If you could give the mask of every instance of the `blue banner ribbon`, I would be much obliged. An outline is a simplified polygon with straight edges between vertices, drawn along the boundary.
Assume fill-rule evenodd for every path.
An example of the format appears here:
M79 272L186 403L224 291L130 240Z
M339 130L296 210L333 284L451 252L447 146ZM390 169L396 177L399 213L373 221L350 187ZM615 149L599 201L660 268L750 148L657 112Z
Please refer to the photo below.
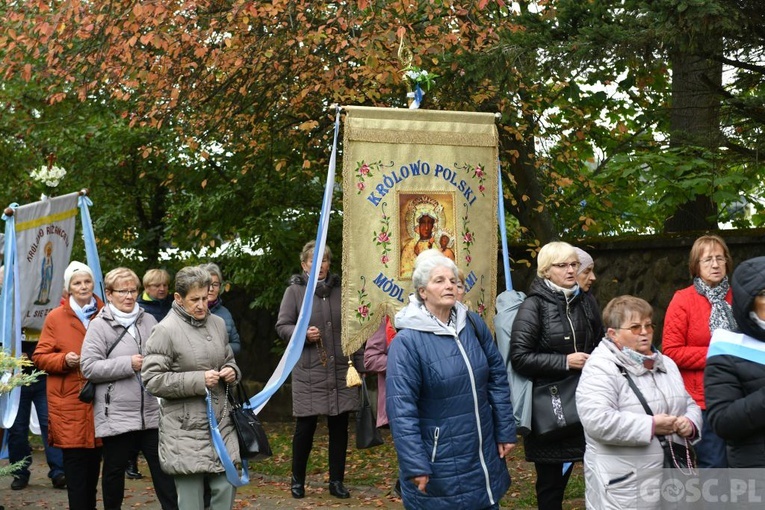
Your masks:
M2 218L5 222L4 255L4 278L2 292L2 309L0 313L0 331L2 335L2 348L6 354L18 357L21 355L21 317L20 294L15 287L19 279L18 268L16 263L17 251L17 243L15 227L15 214L3 214ZM21 389L17 387L9 393L0 396L0 416L2 428L8 429L13 425L18 409ZM13 203L8 207L15 210L19 207L17 203ZM0 374L4 377L11 376L15 374Z
M102 301L105 301L104 287L102 274L93 227L88 207L92 205L92 201L85 195L78 196L78 205L81 215L81 220L85 245L87 264L93 272L94 284L94 291Z
M242 471L240 476L227 450L219 428L218 422L212 409L211 396L209 389L205 388L206 394L207 415L212 437L212 443L224 468L228 482L235 487L240 487L249 483L248 462L242 458Z
M334 140L327 175L324 193L311 269L306 287L305 296L302 303L295 328L283 355L273 374L262 390L250 399L249 403L257 415L261 411L271 397L284 383L301 356L311 315L318 274L326 244L326 240L331 210L332 198L334 189L338 139L340 123L340 108L337 106L334 130Z

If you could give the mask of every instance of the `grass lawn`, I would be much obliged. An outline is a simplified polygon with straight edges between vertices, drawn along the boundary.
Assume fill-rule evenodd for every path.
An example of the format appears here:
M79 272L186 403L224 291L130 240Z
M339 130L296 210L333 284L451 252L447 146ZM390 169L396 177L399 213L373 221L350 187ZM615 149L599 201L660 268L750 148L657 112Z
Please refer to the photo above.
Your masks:
M385 445L365 450L358 450L355 446L355 423L352 418L350 426L350 433L346 472L346 484L350 486L373 486L384 491L391 490L397 476L397 460L389 429L382 430ZM274 455L269 459L251 465L251 471L271 477L282 478L287 482L291 474L291 443L294 424L270 422L264 423ZM502 507L521 510L537 508L534 488L535 476L533 465L525 461L521 442L509 460L508 464L512 479L512 486L502 502ZM307 475L308 481L323 484L328 481L327 449L328 437L325 420L320 419L315 438L313 450L309 460ZM584 509L584 481L581 463L577 463L567 488L564 508L569 510Z

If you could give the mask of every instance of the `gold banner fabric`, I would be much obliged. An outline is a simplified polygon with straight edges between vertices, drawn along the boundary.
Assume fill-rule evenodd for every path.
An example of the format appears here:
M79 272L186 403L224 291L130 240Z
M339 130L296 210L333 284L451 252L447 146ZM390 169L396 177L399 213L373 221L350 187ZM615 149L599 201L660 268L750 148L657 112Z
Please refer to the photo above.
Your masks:
M497 267L497 201L498 137L494 114L358 107L345 107L343 169L343 231L342 338L344 351L349 354L359 348L379 326L385 314L391 317L408 302L414 259L424 249L437 248L454 261L466 276L466 304L479 313L490 326L493 322Z

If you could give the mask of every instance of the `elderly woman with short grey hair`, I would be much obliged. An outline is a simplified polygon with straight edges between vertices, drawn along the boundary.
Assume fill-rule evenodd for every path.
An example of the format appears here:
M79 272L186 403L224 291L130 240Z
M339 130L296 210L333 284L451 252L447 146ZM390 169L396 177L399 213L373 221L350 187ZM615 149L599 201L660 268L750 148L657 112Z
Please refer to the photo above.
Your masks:
M228 453L234 463L240 462L237 436L232 421L224 418L228 413L227 385L235 383L242 377L228 341L225 323L220 317L210 314L206 303L211 280L209 272L200 266L182 268L176 275L174 300L171 311L165 319L154 328L148 341L142 371L142 376L146 387L153 395L160 397L159 456L163 470L174 477L178 495L178 507L187 510L204 510L204 483L209 483L211 494L210 509L215 510L231 510L237 489L228 482L218 454L213 447L209 425L205 397L209 390L213 409Z
M516 445L516 431L505 365L488 328L479 315L469 311L465 305L457 301L459 280L457 266L448 257L422 252L415 261L412 282L415 290L405 308L396 315L395 323L399 331L391 344L388 356L386 387L386 407L399 463L399 478L404 505L408 509L462 508L467 509L496 509L511 483L505 458Z

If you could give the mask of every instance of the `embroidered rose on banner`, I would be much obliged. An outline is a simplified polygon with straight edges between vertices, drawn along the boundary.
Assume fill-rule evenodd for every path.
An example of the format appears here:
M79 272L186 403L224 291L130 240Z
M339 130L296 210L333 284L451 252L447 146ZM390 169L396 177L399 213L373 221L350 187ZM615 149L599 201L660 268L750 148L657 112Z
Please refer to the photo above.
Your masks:
M361 288L358 292L358 303L355 314L357 321L363 323L369 321L374 314L370 311L371 303L365 288L366 282L366 278L362 275L360 278L363 283Z
M458 169L471 178L478 181L478 185L474 187L482 196L485 196L486 188L485 183L487 176L484 168L480 165L472 165L468 163L461 165L455 163L455 168Z
M382 217L380 223L381 226L379 231L373 231L373 240L376 246L380 248L380 261L386 269L390 260L389 254L391 250L392 243L392 239L390 235L390 217L386 214L385 209L388 203L384 201L381 205L381 209Z
M366 188L366 179L374 177L376 173L382 171L383 168L394 165L392 161L389 165L383 165L382 161L368 163L363 160L356 162L356 168L354 173L356 181L355 185L357 189L357 194L361 194Z
M470 266L472 260L471 251L471 247L476 241L474 232L470 230L468 214L469 209L467 204L465 204L465 214L462 218L462 229L461 233L462 249L466 266Z

